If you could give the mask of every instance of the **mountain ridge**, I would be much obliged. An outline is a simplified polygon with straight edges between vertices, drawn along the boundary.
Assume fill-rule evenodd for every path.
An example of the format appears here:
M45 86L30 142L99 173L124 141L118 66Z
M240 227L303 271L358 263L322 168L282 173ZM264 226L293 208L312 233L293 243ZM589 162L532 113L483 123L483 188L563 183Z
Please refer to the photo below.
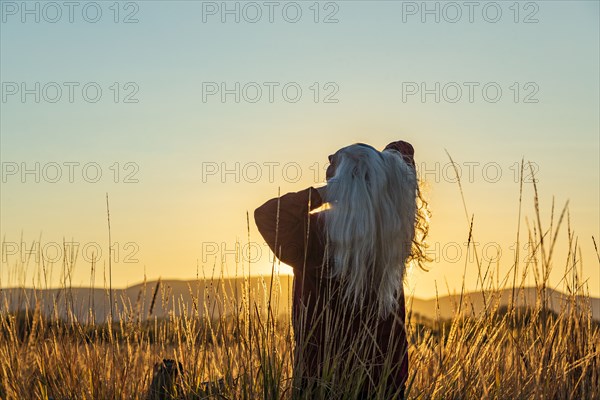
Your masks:
M125 288L113 289L113 297L115 301L114 316L129 317L141 315L143 318L164 317L174 313L178 315L195 311L203 315L207 313L213 316L233 312L232 304L239 306L249 298L263 311L267 308L271 278L262 276L185 280L174 279L149 281L134 284ZM7 303L10 312L35 308L41 299L44 313L65 318L71 313L79 319L93 317L94 321L107 321L110 315L108 288L70 287L41 289L22 287L0 288L0 300L5 308ZM450 319L455 315L461 294L448 294L437 298L424 299L408 295L405 296L407 314L416 317ZM463 305L460 309L467 315L477 315L486 309L510 305L513 289L508 288L497 291L484 293L480 291L463 293ZM276 306L275 312L281 316L289 314L291 307L291 298L293 277L289 275L282 275L273 280L271 299ZM516 307L535 307L540 298L541 291L534 287L515 288ZM557 312L568 305L569 297L563 292L546 287L545 294L549 310ZM594 320L600 320L600 298L588 297L577 295L573 298L588 303Z

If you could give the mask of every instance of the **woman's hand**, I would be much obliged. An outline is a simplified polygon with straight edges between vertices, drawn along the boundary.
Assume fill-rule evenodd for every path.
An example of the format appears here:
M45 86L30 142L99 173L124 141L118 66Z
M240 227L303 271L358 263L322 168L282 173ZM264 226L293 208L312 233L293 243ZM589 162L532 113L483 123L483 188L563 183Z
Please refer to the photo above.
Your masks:
M414 168L415 168L414 153L414 147L409 143L401 140L399 141L393 142L387 145L384 150L390 149L398 151L403 157L406 162Z

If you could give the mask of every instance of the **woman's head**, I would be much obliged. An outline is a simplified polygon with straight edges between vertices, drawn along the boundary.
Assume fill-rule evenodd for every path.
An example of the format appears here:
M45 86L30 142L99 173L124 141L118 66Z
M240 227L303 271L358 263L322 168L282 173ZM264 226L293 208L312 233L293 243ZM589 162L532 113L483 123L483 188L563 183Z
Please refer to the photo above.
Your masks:
M380 152L371 146L359 143L342 148L330 157L330 166L327 171L328 184L325 197L332 207L325 215L325 224L327 232L329 256L334 262L332 268L333 275L345 281L349 299L358 303L368 294L376 294L380 315L387 315L397 306L397 296L401 293L406 261L415 256L415 230L419 218L418 205L419 191L414 163L408 162L398 150L390 148Z

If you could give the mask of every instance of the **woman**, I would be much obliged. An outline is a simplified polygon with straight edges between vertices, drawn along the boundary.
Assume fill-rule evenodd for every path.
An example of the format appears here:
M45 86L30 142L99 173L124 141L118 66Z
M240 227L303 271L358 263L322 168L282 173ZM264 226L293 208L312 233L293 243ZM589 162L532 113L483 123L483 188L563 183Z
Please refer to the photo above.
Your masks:
M269 200L255 211L255 219L258 229L276 256L283 262L293 267L294 281L292 319L296 344L294 367L296 394L303 398L385 399L403 398L408 371L408 362L403 284L406 263L414 260L419 263L424 260L423 243L427 232L426 203L420 200L412 146L406 142L400 141L389 144L381 153L369 145L359 143L342 148L329 158L330 164L326 172L327 186L316 189L312 187Z

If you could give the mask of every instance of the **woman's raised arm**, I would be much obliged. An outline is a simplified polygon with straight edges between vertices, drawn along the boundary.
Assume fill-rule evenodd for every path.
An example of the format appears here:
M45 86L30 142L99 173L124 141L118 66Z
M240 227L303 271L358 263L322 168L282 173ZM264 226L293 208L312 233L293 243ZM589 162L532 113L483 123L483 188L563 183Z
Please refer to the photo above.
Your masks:
M282 196L271 199L255 210L254 215L255 221L259 231L278 259L293 267L303 267L309 219L309 212L321 206L322 200L318 190L313 187L310 187L301 191L288 193Z

